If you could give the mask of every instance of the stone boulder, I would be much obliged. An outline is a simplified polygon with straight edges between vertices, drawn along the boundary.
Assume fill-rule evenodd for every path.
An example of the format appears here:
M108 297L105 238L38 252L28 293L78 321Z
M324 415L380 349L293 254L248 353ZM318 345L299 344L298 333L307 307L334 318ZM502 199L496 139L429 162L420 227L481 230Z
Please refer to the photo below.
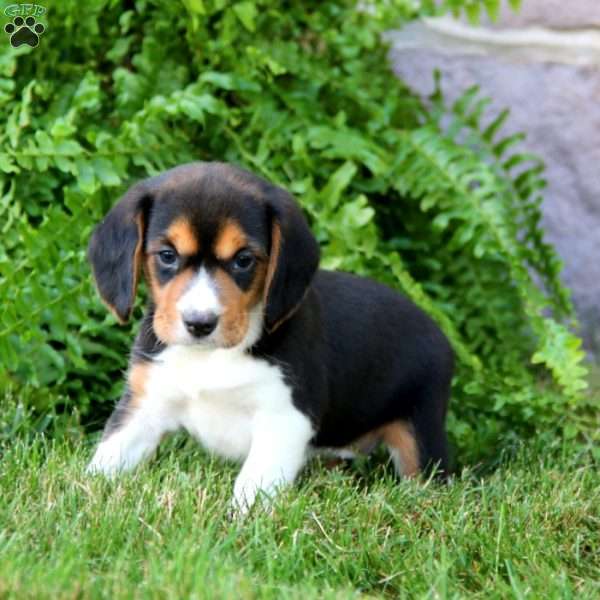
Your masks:
M413 24L402 30L389 32L391 62L395 73L423 95L431 93L433 86L433 69L441 70L443 89L450 102L470 86L477 84L485 95L493 99L491 114L510 106L511 115L503 133L522 131L528 133L524 148L541 156L546 161L548 186L544 195L543 212L548 241L554 244L564 263L563 280L572 290L586 348L598 358L600 351L600 153L600 1L574 0L568 3L555 0L525 0L522 14L503 13L499 23L473 28L464 23L444 18Z

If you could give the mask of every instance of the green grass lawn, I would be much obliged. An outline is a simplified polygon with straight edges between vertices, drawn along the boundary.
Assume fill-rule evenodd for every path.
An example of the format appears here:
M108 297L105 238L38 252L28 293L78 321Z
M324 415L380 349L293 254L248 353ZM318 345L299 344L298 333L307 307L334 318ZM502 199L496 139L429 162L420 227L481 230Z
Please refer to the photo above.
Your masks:
M172 442L147 466L114 482L83 474L92 447L88 438L49 442L40 437L5 445L0 463L0 598L348 598L371 597L430 598L600 598L600 477L597 466L583 455L576 456L564 449L529 449L483 478L466 471L449 486L413 481L396 482L384 465L373 461L350 468L330 470L313 463L295 488L281 495L271 511L258 511L241 523L227 518L235 467L207 457L192 445Z

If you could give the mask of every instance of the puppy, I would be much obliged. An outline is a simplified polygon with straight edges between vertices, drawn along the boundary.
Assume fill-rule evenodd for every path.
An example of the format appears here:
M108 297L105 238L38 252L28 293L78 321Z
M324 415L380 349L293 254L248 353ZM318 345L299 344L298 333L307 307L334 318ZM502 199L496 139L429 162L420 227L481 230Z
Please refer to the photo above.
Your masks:
M100 296L122 323L130 316L141 271L149 287L149 302L131 354L125 391L107 424L88 471L110 474L133 468L153 453L164 434L184 428L199 440L207 450L243 463L234 487L234 507L244 513L260 491L270 496L279 486L293 482L312 450L334 449L343 454L382 441L387 446L399 475L410 476L435 466L443 474L447 468L447 444L444 426L453 367L451 346L433 321L405 297L376 282L344 273L318 270L319 247L300 210L286 191L234 166L220 163L195 163L181 166L133 186L94 230L88 252Z

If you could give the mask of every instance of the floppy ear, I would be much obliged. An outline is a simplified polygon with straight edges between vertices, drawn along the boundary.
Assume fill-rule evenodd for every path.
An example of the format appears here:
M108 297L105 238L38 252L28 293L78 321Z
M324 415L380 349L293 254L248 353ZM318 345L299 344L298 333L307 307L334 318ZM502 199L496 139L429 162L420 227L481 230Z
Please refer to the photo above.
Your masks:
M142 259L144 234L148 212L152 198L146 183L142 182L132 187L110 211L104 219L94 230L88 248L88 258L91 263L94 276L101 298L122 323L126 322L130 315L134 301Z
M290 195L282 189L273 186L267 199L267 209L271 224L271 241L264 296L265 306L265 325L267 332L271 333L282 323L292 315L302 302L318 266L320 254L319 246L309 227L303 214Z

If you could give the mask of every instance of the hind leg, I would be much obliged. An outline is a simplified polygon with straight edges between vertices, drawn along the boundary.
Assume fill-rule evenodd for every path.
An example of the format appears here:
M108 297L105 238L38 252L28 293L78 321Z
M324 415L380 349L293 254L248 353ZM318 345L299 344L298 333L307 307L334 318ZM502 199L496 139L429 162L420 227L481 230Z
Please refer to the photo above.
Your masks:
M422 453L422 467L427 471L437 468L437 474L441 477L445 477L449 474L448 445L445 424L451 384L451 376L446 379L438 382L436 386L431 386L424 391L421 402L415 406L413 417L413 423Z
M412 424L404 420L398 420L386 425L381 429L382 439L386 445L393 462L397 474L402 477L412 477L418 474L420 470L420 453Z
M421 468L427 473L437 469L437 475L443 478L448 475L448 448L445 424L448 403L450 392L450 377L426 386L414 407L411 419L420 450Z
M382 429L382 437L387 446L394 463L397 472L400 476L411 477L422 471L427 473L434 469L440 477L444 477L448 472L448 457L447 438L445 430L445 419L450 387L449 381L435 387L430 386L422 392L408 418L390 423Z

